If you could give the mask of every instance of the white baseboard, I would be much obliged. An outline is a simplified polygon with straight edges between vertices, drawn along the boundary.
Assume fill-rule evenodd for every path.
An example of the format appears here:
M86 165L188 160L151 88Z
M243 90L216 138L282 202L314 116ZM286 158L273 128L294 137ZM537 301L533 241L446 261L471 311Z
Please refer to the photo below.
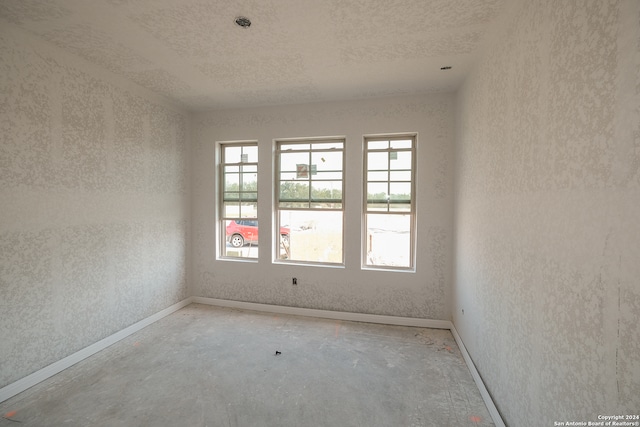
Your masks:
M53 376L79 362L100 351L176 311L192 303L192 297L188 298L165 309L134 324L83 349L45 367L23 378L0 389L0 403Z
M479 390L485 404L496 427L505 427L505 424L486 387L470 356L465 347L464 344L455 327L452 322L450 329L453 335L466 363Z
M451 329L452 325L450 321L402 317L357 313L343 312L275 305L254 303L211 298L201 297L193 297L192 302L196 303L240 309L290 315L295 315L349 321L419 327L438 329Z

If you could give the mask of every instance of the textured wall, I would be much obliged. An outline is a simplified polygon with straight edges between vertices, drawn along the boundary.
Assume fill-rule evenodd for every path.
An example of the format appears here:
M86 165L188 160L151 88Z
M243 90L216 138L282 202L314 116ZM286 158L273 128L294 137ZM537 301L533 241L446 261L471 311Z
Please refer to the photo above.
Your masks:
M126 83L101 77L105 73L33 39L8 24L0 26L0 388L187 297L186 262L189 217L187 165L188 159L188 125L186 116L140 91L128 89Z
M640 407L640 88L640 3L636 0L549 1L519 1L487 55L464 84L458 95L456 184L456 264L453 297L453 320L508 426L553 425L553 421L595 421L598 414L637 414Z
M452 266L452 252L453 98L450 94L428 97L394 98L372 101L308 104L297 106L235 110L199 114L194 118L193 183L193 225L194 239L192 264L194 295L207 297L321 309L448 320L450 316L449 294ZM259 262L217 261L215 255L216 206L215 141L259 140L259 214L264 224L269 224L272 214L273 140L280 138L346 135L346 171L345 268L272 264L271 245L260 245ZM363 134L418 132L417 201L418 222L417 235L417 273L361 271L360 247L362 184L362 148ZM265 226L260 231L261 241L270 241L271 229ZM293 276L298 278L298 287L290 285Z

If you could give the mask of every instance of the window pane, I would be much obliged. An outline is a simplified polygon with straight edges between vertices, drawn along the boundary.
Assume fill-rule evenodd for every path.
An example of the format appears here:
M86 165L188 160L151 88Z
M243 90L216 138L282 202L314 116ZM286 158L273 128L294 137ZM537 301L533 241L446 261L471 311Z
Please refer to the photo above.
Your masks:
M244 162L245 163L257 163L258 159L258 149L257 145L253 145L255 146L244 146L242 152L243 155L240 161Z
M390 174L390 178L388 178L392 181L411 181L411 172L412 171L409 170L405 171L391 171Z
M366 257L365 264L373 266L406 267L411 267L411 261L410 257L411 251L411 215L403 215L367 214Z
M320 171L338 171L342 170L342 151L336 152L324 152L312 153L311 157L312 161L312 165L315 165L315 170L319 172Z
M411 204L409 203L402 203L396 202L394 203L389 203L388 208L389 212L396 212L394 213L403 212L407 212L407 213L411 211Z
M370 212L374 212L372 211L379 212L386 212L390 209L388 203L382 203L370 202L372 203L367 203L367 211Z
M388 170L389 166L388 160L389 156L388 152L369 152L367 159L367 168L369 171L374 170Z
M389 146L389 141L385 140L383 141L368 141L367 145L369 150L382 149L387 149Z
M309 186L308 182L282 181L280 184L279 200L284 201L309 201Z
M250 258L257 258L258 254L258 250L257 246L259 237L258 230L258 221L234 220L226 221L225 234L225 239L226 243L223 247L223 256Z
M298 172L297 178L308 178L308 174L300 174L300 170L299 165L307 165L308 168L309 160L309 156L308 152L294 152L290 153L289 152L285 153L282 153L280 157L280 172Z
M300 151L300 150L305 151L309 151L311 148L311 144L303 143L281 143L280 146L280 150L283 151L295 150Z
M322 172L323 171L312 174L312 179L313 181L324 180L342 180L342 172L340 171L326 171Z
M257 173L253 172L249 172L251 173L243 173L242 176L242 191L257 191Z
M336 201L342 201L342 181L313 181L311 189L311 199L315 201L328 201L332 200Z
M364 264L368 266L407 268L413 266L412 256L413 252L412 243L414 239L412 225L415 213L412 195L414 182L413 157L415 146L415 138L411 137L382 141L365 140L366 169L365 173L367 198L364 206L366 235L364 236L363 251Z
M334 142L322 142L312 143L312 147L311 145L312 150L316 150L320 149L324 150L329 149L343 149L344 144L345 143L336 141Z
M404 200L411 201L411 183L401 183L392 182L390 185L390 200Z
M367 183L367 200L387 201L387 197L388 185L385 181L385 183Z
M240 194L240 199L243 201L253 201L257 202L257 192L244 192Z
M283 210L278 213L282 232L290 231L289 240L280 245L279 259L285 259L299 261L327 263L343 263L342 248L342 232L343 212L307 211L293 211Z
M237 191L239 188L239 174L233 173L229 173L224 175L224 191Z
M399 169L409 170L412 168L411 159L411 151L393 151L389 154L391 154L391 158L390 169L395 170L401 170Z
M240 146L236 146L230 145L232 146L224 146L224 163L240 163L241 159L242 147Z
M221 148L221 164L222 174L219 184L219 190L222 194L222 202L220 208L220 220L218 224L219 231L218 236L219 254L225 257L258 258L258 230L257 215L258 181L257 172L258 150L257 143L222 143Z
M410 149L412 145L412 140L408 139L409 140L394 140L390 141L390 144L391 148L397 149L402 148L406 149Z
M245 202L241 202L241 211L239 217L244 218L256 218L257 216L257 202L249 203Z
M367 175L367 180L370 181L388 181L389 177L389 175L387 171L377 171L373 172L369 171Z
M235 218L239 217L240 213L240 203L238 202L231 202L225 201L223 204L223 217L226 218Z
M240 199L240 193L238 192L224 192L223 195L223 200L226 201L236 201Z
M309 208L310 206L309 202L300 202L284 201L280 201L279 205L278 207L282 209L300 209Z

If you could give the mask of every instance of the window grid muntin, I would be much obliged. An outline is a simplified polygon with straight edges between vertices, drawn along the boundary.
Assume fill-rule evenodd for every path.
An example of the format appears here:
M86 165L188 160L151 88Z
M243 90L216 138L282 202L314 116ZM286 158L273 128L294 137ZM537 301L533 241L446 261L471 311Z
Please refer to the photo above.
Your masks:
M363 198L363 225L362 262L363 268L372 269L394 270L415 271L415 247L416 219L415 210L416 172L416 150L417 134L389 137L364 137ZM368 247L367 237L368 231L368 215L400 215L409 216L410 241L409 256L409 266L394 266L373 264L367 263ZM390 195L390 182L409 182L411 186L410 196L409 200L393 200L389 198L379 203L375 199L369 200L368 187L369 182L378 183L387 183L387 195ZM369 152L389 152L393 151L411 152L410 170L404 169L391 169L390 164L392 159L390 153L387 157L387 169L369 169ZM391 171L411 171L411 181L390 181ZM369 172L387 172L388 180L369 180ZM391 211L391 205L401 205L408 204L409 210ZM410 141L410 147L394 146L393 141ZM384 210L377 210L372 203L386 205ZM387 142L386 147L381 148L379 143ZM369 145L378 145L378 147L370 149Z
M220 254L222 258L226 258L241 259L255 262L258 259L254 256L228 255L226 248L227 239L226 232L227 223L230 221L255 221L258 225L258 186L259 184L257 176L258 172L258 145L257 141L247 141L245 142L225 142L219 143L220 164L219 173L219 241ZM226 180L225 171L227 167L238 167L239 180L238 191L225 191ZM243 182L242 175L246 166L256 169L248 173L255 173L256 177L256 186L255 190L247 190L241 189ZM241 160L238 162L226 162L226 148L240 148L241 152ZM250 147L255 147L255 161L242 162L242 156L244 149ZM253 203L255 215L243 216L243 205L248 205ZM237 215L228 215L227 203L237 203L238 208ZM226 198L224 194L237 194L239 196L231 198ZM242 197L248 193L255 193L255 196L249 197Z
M277 146L276 193L276 210L301 210L344 211L344 195L345 191L344 172L345 166L344 143L344 139L320 139L316 140L296 140L276 141ZM317 173L340 173L341 178L322 179L312 178L313 174L311 167L313 159L313 155L319 153L337 153L341 153L341 170L335 169L329 169L315 172ZM281 155L284 153L308 153L307 158L307 179L281 179L283 174L297 174L299 170L281 170ZM340 186L339 190L341 193L341 198L319 199L314 199L312 196L313 182L336 182L340 181ZM308 196L306 199L298 198L289 198L285 199L281 198L281 184L284 182L299 183L308 183ZM334 207L313 207L313 205L324 204L339 205ZM283 203L296 204L306 204L306 206L283 206ZM335 146L327 149L327 145L333 145ZM281 147L285 147L284 151Z
M220 179L221 185L221 201L220 205L221 209L220 216L221 220L232 220L239 219L248 220L253 219L257 220L258 184L257 175L258 161L252 162L236 162L226 163L225 153L227 148L241 148L241 156L245 147L257 147L257 142L245 142L241 143L220 143L221 151L221 175ZM226 191L226 185L226 175L238 175L238 191ZM256 189L244 189L244 175L254 173L256 176ZM242 216L242 204L255 203L255 215L251 216ZM238 216L228 215L226 207L228 203L238 203ZM237 167L239 172L225 172L228 167ZM237 197L224 197L231 194L237 194ZM245 172L245 167L250 167L250 169L256 169Z
M329 138L327 139L315 139L285 140L275 141L276 147L275 187L274 191L275 201L274 207L277 231L282 226L281 221L282 214L287 211L332 212L342 212L341 239L341 262L308 261L282 258L278 244L275 253L275 261L293 264L335 266L344 265L345 254L344 247L344 236L345 178L345 138ZM297 174L297 170L281 170L281 153L303 153L308 152L308 165L311 166L313 154L341 152L341 170L336 169L316 171L318 173L340 173L341 178L321 179L312 178L312 169L308 168L308 177L303 182L309 182L309 196L305 199L281 199L281 182L301 182L301 179L291 179L281 180L282 174ZM328 199L336 202L326 202L338 205L333 208L313 206L323 203L311 197L311 182L331 182L340 181L341 198L337 199ZM305 205L306 206L282 206L283 201L285 203ZM334 145L333 147L327 148L328 145Z

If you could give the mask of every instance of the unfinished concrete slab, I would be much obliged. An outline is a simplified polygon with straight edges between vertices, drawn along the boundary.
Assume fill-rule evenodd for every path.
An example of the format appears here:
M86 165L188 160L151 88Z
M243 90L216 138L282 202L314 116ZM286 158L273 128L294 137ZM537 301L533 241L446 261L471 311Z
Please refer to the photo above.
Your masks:
M0 404L0 426L367 426L490 426L494 425L450 331L278 315L193 304L180 310L28 390Z

